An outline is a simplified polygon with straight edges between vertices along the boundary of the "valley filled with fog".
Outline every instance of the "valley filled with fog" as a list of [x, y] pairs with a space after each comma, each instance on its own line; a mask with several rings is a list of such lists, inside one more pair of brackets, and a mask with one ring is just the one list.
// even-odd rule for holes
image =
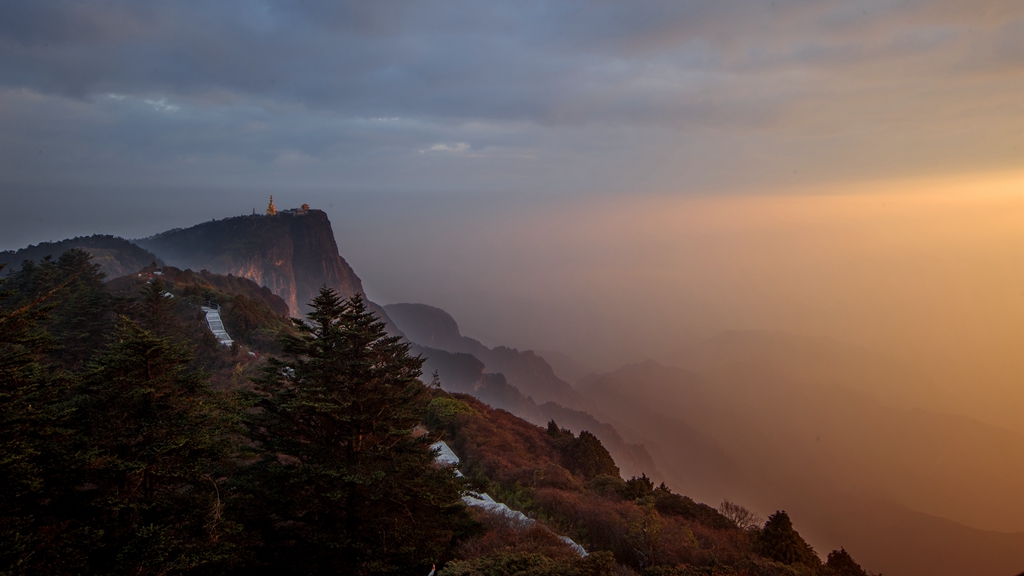
[[715, 503], [726, 498], [751, 504], [763, 517], [782, 507], [806, 522], [809, 541], [821, 550], [844, 545], [875, 565], [905, 573], [964, 573], [986, 556], [994, 573], [1012, 569], [1024, 536], [1024, 389], [1021, 351], [1024, 347], [1024, 203], [1001, 182], [928, 189], [929, 182], [904, 182], [863, 189], [860, 194], [809, 197], [796, 195], [673, 199], [648, 196], [587, 206], [550, 202], [544, 209], [488, 211], [487, 206], [441, 206], [401, 221], [395, 233], [400, 251], [367, 240], [356, 223], [338, 226], [341, 246], [354, 237], [353, 266], [362, 271], [369, 295], [383, 302], [425, 302], [451, 313], [463, 333], [487, 344], [536, 351], [583, 397], [577, 406], [614, 425], [625, 440], [645, 445], [663, 478], [699, 500]]

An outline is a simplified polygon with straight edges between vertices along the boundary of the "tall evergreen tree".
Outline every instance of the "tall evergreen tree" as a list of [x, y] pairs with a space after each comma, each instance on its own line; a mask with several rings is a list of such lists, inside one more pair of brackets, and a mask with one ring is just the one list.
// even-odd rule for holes
[[572, 471], [590, 480], [597, 475], [607, 475], [619, 478], [620, 471], [610, 454], [597, 437], [584, 429], [573, 443], [571, 455]]
[[831, 573], [837, 576], [868, 576], [867, 572], [860, 566], [844, 548], [840, 548], [829, 553], [826, 564]]
[[[47, 313], [41, 301], [25, 303], [20, 306], [14, 303], [15, 291], [5, 290], [0, 293], [0, 426], [0, 483], [4, 488], [0, 494], [0, 573], [16, 573], [16, 566], [41, 543], [35, 532], [34, 519], [38, 514], [46, 483], [41, 460], [44, 455], [46, 435], [40, 428], [48, 415], [43, 407], [50, 404], [43, 370], [39, 361], [51, 342], [37, 326]], [[0, 273], [6, 266], [0, 263]], [[7, 279], [0, 278], [0, 285]]]
[[168, 290], [166, 285], [160, 278], [155, 278], [143, 288], [142, 299], [136, 302], [134, 308], [134, 317], [138, 318], [140, 325], [157, 336], [167, 336], [182, 337], [182, 331], [175, 317], [174, 311], [177, 303]]
[[548, 435], [555, 439], [555, 444], [563, 456], [565, 466], [572, 472], [589, 480], [598, 475], [607, 475], [619, 478], [620, 472], [612, 457], [597, 437], [587, 431], [581, 431], [577, 438], [569, 429], [559, 428], [555, 420], [550, 420], [547, 429]]
[[[72, 491], [75, 452], [69, 441], [74, 436], [67, 423], [74, 410], [67, 396], [70, 383], [63, 373], [49, 369], [46, 356], [56, 348], [53, 340], [41, 327], [54, 307], [55, 296], [67, 285], [67, 280], [30, 299], [9, 290], [0, 291], [0, 487], [0, 574], [57, 574], [78, 572], [80, 558], [73, 552], [77, 544], [89, 540], [89, 530], [56, 517], [61, 513], [60, 497]], [[22, 275], [21, 280], [34, 280]]]
[[229, 455], [230, 412], [216, 402], [202, 373], [187, 369], [192, 356], [185, 345], [156, 336], [126, 320], [95, 360], [79, 387], [78, 417], [82, 425], [83, 449], [88, 459], [78, 497], [70, 506], [78, 516], [103, 533], [88, 554], [90, 569], [102, 573], [162, 574], [186, 572], [221, 560], [229, 543], [225, 538], [232, 526], [222, 519], [221, 489], [218, 484], [220, 467]]
[[818, 566], [822, 564], [813, 549], [799, 534], [793, 527], [792, 521], [785, 511], [777, 511], [768, 518], [759, 536], [757, 544], [758, 551], [761, 555], [776, 561], [788, 564], [803, 564], [811, 566]]
[[20, 270], [10, 276], [10, 287], [16, 294], [14, 301], [25, 303], [48, 293], [49, 312], [41, 324], [52, 336], [58, 352], [54, 357], [62, 366], [71, 369], [81, 368], [85, 362], [105, 341], [113, 326], [113, 299], [103, 285], [104, 274], [99, 271], [99, 265], [91, 263], [89, 253], [79, 249], [71, 249], [66, 251], [55, 261], [48, 257], [37, 264], [30, 261], [23, 262]]
[[260, 520], [269, 571], [284, 570], [309, 574], [375, 574], [425, 572], [450, 548], [454, 533], [465, 512], [452, 470], [435, 466], [427, 438], [414, 436], [412, 429], [422, 421], [429, 395], [420, 380], [422, 360], [409, 354], [409, 345], [387, 334], [384, 325], [367, 308], [361, 295], [342, 301], [335, 292], [324, 287], [313, 301], [308, 321], [295, 321], [299, 335], [283, 338], [282, 346], [289, 360], [270, 360], [252, 395], [257, 409], [250, 426], [267, 453], [262, 462], [249, 468], [250, 478], [261, 487], [260, 501], [268, 503], [269, 513]]
[[48, 329], [59, 341], [61, 348], [61, 359], [64, 366], [80, 368], [106, 340], [113, 327], [113, 298], [103, 285], [105, 275], [100, 270], [100, 266], [91, 262], [89, 253], [79, 249], [71, 249], [61, 254], [57, 261], [58, 282], [70, 281], [60, 294], [60, 304], [54, 311], [52, 321]]

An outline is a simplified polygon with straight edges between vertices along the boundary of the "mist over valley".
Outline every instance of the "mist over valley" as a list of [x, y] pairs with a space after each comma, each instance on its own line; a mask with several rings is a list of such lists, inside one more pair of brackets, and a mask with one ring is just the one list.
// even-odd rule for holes
[[1010, 0], [697, 1], [460, 0], [148, 2], [137, 0], [11, 0], [0, 4], [0, 493], [0, 575], [413, 574], [429, 576], [1015, 576], [1024, 572], [1024, 101], [1024, 4]]

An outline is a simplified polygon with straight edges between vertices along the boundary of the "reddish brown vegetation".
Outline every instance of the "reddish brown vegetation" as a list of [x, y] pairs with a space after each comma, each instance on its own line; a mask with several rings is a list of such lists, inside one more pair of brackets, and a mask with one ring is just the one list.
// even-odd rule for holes
[[[609, 474], [586, 475], [587, 466], [580, 466], [572, 435], [552, 424], [547, 431], [501, 410], [496, 410], [467, 395], [451, 395], [438, 391], [439, 395], [464, 404], [464, 410], [452, 411], [449, 419], [434, 424], [434, 432], [446, 440], [462, 460], [460, 467], [477, 488], [488, 491], [494, 498], [537, 519], [540, 523], [525, 529], [485, 515], [481, 516], [482, 534], [461, 544], [455, 556], [482, 566], [544, 556], [556, 562], [567, 562], [574, 553], [548, 530], [568, 536], [590, 551], [608, 551], [613, 554], [621, 573], [666, 574], [728, 574], [829, 575], [842, 573], [814, 558], [785, 565], [760, 556], [759, 528], [744, 529], [712, 508], [671, 491], [665, 484], [656, 487], [645, 477], [624, 480]], [[459, 563], [459, 573], [476, 573]]]
[[560, 465], [561, 458], [554, 441], [543, 429], [501, 410], [492, 409], [471, 396], [457, 394], [453, 396], [473, 407], [475, 413], [458, 415], [447, 427], [445, 439], [464, 461], [463, 472], [470, 476], [481, 474], [491, 481], [509, 489], [516, 483], [530, 487], [554, 485], [563, 489], [582, 489], [582, 484]]
[[457, 557], [464, 560], [471, 560], [506, 553], [538, 553], [555, 560], [572, 561], [576, 559], [576, 554], [556, 535], [539, 523], [524, 527], [513, 521], [496, 515], [476, 510], [474, 515], [483, 528], [482, 536], [462, 542], [456, 549]]

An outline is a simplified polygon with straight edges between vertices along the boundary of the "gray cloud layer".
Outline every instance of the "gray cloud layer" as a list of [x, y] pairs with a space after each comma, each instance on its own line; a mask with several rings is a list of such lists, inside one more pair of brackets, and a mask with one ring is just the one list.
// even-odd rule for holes
[[0, 167], [5, 182], [23, 185], [152, 185], [441, 190], [698, 190], [927, 172], [1019, 167], [1024, 109], [1024, 6], [1012, 0], [795, 1], [610, 2], [601, 0], [501, 2], [384, 0], [372, 2], [16, 0], [0, 4]]

